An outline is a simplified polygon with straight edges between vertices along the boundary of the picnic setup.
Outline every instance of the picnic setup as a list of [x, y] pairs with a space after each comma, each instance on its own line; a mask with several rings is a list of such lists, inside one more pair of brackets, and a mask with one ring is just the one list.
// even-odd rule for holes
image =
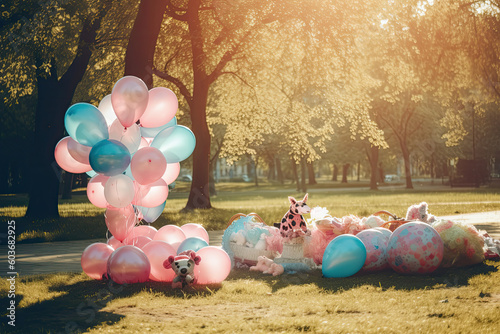
[[195, 137], [188, 128], [176, 124], [177, 98], [168, 88], [159, 87], [149, 90], [138, 77], [126, 76], [117, 81], [110, 95], [103, 99], [98, 108], [86, 103], [78, 103], [71, 106], [65, 114], [65, 126], [69, 136], [63, 138], [55, 147], [55, 158], [60, 167], [70, 172], [85, 172], [92, 176], [87, 189], [88, 199], [97, 207], [106, 208], [105, 223], [110, 234], [107, 243], [93, 243], [85, 249], [81, 258], [82, 269], [90, 277], [97, 280], [109, 279], [119, 284], [141, 283], [150, 280], [169, 283], [175, 288], [222, 283], [234, 267], [276, 276], [321, 269], [324, 279], [348, 277], [360, 272], [368, 273], [390, 269], [400, 274], [429, 274], [440, 268], [469, 266], [500, 257], [500, 241], [490, 238], [487, 232], [478, 230], [472, 225], [440, 219], [430, 214], [426, 202], [409, 206], [405, 217], [400, 218], [388, 211], [380, 211], [368, 217], [350, 215], [338, 218], [331, 215], [326, 207], [309, 207], [307, 193], [302, 199], [288, 198], [290, 206], [279, 222], [266, 223], [257, 213], [237, 214], [230, 218], [222, 239], [222, 247], [209, 246], [208, 232], [201, 225], [190, 223], [181, 226], [165, 225], [158, 230], [150, 225], [162, 214], [168, 195], [168, 184], [177, 178], [179, 171], [179, 162], [190, 156], [195, 147]]

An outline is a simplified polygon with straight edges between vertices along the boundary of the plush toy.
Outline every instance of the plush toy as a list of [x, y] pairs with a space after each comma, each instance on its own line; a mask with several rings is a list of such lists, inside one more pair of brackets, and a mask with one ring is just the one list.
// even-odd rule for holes
[[300, 230], [305, 233], [308, 232], [307, 224], [304, 219], [303, 214], [310, 213], [311, 209], [306, 203], [308, 196], [307, 192], [303, 199], [299, 201], [292, 197], [288, 197], [290, 203], [290, 207], [289, 209], [282, 219], [279, 227], [281, 232], [282, 236], [286, 237], [287, 236], [295, 231]]
[[430, 224], [436, 221], [436, 217], [428, 213], [428, 204], [425, 202], [423, 202], [417, 205], [413, 205], [409, 207], [406, 216], [406, 220], [410, 221], [414, 220], [418, 220], [422, 222]]
[[260, 250], [265, 250], [266, 248], [266, 235], [265, 233], [261, 233], [259, 241], [255, 244], [255, 249]]
[[261, 271], [263, 272], [269, 270], [269, 269], [274, 262], [274, 261], [270, 259], [265, 256], [259, 256], [258, 259], [258, 261], [256, 265], [251, 267], [250, 268], [251, 271]]
[[172, 288], [182, 288], [196, 283], [196, 279], [194, 275], [194, 271], [195, 265], [199, 264], [201, 260], [200, 256], [197, 256], [195, 252], [190, 250], [178, 254], [177, 256], [171, 256], [166, 260], [164, 261], [163, 266], [167, 269], [172, 268], [177, 275], [174, 279], [172, 283]]
[[240, 230], [237, 232], [233, 232], [230, 238], [230, 241], [234, 241], [237, 245], [245, 245], [246, 241], [245, 232], [244, 230]]
[[383, 219], [377, 216], [372, 216], [374, 215], [367, 217], [366, 217], [362, 219], [362, 222], [371, 228], [379, 227], [383, 225], [385, 222]]
[[261, 227], [264, 225], [261, 223], [245, 222], [244, 225], [245, 228], [244, 233], [246, 240], [246, 246], [252, 248], [254, 248], [261, 238], [261, 235], [264, 234], [267, 236], [271, 234], [270, 233], [267, 228]]
[[272, 263], [269, 268], [265, 271], [262, 273], [267, 274], [272, 274], [273, 276], [277, 276], [283, 274], [284, 272], [284, 267], [281, 265], [276, 263]]

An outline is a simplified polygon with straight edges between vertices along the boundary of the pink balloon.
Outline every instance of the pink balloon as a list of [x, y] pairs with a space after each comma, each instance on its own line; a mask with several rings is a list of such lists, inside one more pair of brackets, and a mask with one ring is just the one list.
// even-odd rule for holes
[[166, 225], [161, 227], [155, 235], [153, 240], [157, 240], [164, 241], [170, 244], [177, 250], [181, 242], [185, 240], [186, 236], [183, 230], [177, 226], [173, 225]]
[[77, 161], [83, 164], [90, 165], [89, 158], [89, 154], [92, 147], [86, 146], [79, 143], [70, 137], [67, 144], [69, 154]]
[[190, 223], [182, 226], [181, 225], [181, 229], [185, 232], [186, 238], [193, 237], [197, 237], [201, 238], [207, 242], [208, 244], [209, 242], [209, 236], [207, 231], [199, 224]]
[[113, 206], [118, 208], [122, 208], [127, 206], [131, 203], [133, 199], [135, 194], [134, 183], [131, 178], [122, 174], [110, 177], [109, 178], [104, 187], [104, 194], [106, 199], [109, 204]]
[[195, 267], [195, 275], [197, 278], [197, 284], [203, 285], [208, 284], [218, 284], [224, 281], [231, 271], [231, 261], [228, 254], [221, 248], [213, 246], [208, 246], [201, 249], [196, 254], [202, 258], [200, 264]]
[[125, 127], [129, 127], [135, 123], [143, 114], [147, 108], [149, 96], [148, 89], [145, 83], [139, 78], [132, 76], [125, 76], [116, 82], [111, 93], [111, 100], [112, 106], [121, 124]]
[[141, 236], [133, 236], [133, 231], [123, 242], [124, 244], [129, 245], [135, 246], [141, 249], [150, 242], [153, 240], [151, 238], [140, 235]]
[[147, 147], [141, 149], [134, 154], [131, 161], [131, 168], [132, 174], [136, 182], [142, 185], [146, 185], [154, 182], [160, 179], [165, 172], [167, 167], [167, 163], [165, 158], [161, 151], [156, 148], [152, 147]]
[[163, 87], [157, 87], [149, 90], [149, 101], [146, 109], [144, 113], [140, 118], [140, 122], [142, 126], [150, 128], [159, 127], [169, 122], [176, 114], [178, 107], [178, 100], [175, 94], [170, 89]]
[[167, 199], [168, 195], [168, 187], [163, 179], [160, 179], [148, 185], [142, 185], [134, 181], [135, 191], [135, 195], [132, 203], [135, 205], [151, 208], [156, 207], [162, 204]]
[[112, 247], [104, 243], [94, 243], [86, 247], [81, 257], [81, 265], [83, 270], [89, 277], [97, 280], [101, 280], [103, 276], [107, 273], [107, 263], [108, 259], [114, 250]]
[[119, 241], [123, 241], [130, 233], [133, 229], [137, 221], [134, 209], [132, 205], [128, 205], [127, 207], [121, 208], [108, 207], [105, 213], [105, 221], [108, 229], [115, 238]]
[[145, 253], [139, 248], [134, 246], [126, 245], [115, 250], [108, 259], [108, 274], [111, 279], [118, 284], [122, 284], [146, 282], [149, 278], [151, 267], [150, 263]]
[[125, 127], [121, 124], [119, 120], [115, 120], [109, 128], [109, 139], [117, 140], [118, 141], [125, 145], [131, 154], [137, 151], [141, 143], [141, 135], [139, 126], [137, 124], [133, 124], [129, 127]]
[[157, 229], [152, 226], [146, 225], [141, 225], [134, 227], [134, 228], [132, 233], [137, 236], [141, 236], [140, 235], [153, 239], [156, 234], [158, 231]]
[[154, 240], [144, 246], [143, 251], [147, 256], [150, 262], [151, 266], [151, 270], [149, 278], [154, 281], [168, 282], [172, 282], [176, 275], [172, 268], [166, 269], [164, 268], [163, 263], [170, 256], [176, 256], [176, 250], [169, 244], [163, 241]]
[[106, 183], [109, 178], [110, 177], [98, 174], [92, 178], [89, 182], [87, 186], [87, 196], [90, 202], [94, 205], [100, 208], [107, 208], [108, 204], [104, 194], [104, 188]]
[[165, 172], [161, 178], [168, 184], [166, 185], [173, 183], [177, 178], [180, 172], [180, 163], [178, 162], [176, 163], [167, 163], [167, 166]]
[[67, 136], [69, 137], [65, 137], [59, 141], [55, 148], [54, 154], [57, 164], [63, 169], [68, 172], [77, 174], [87, 172], [93, 169], [89, 164], [85, 164], [80, 162], [73, 158], [68, 149], [68, 143], [71, 137]]
[[116, 239], [116, 238], [112, 236], [112, 237], [108, 239], [107, 244], [113, 248], [115, 250], [123, 246], [125, 246], [125, 244], [124, 244]]
[[111, 101], [111, 94], [109, 94], [104, 97], [100, 102], [98, 106], [99, 111], [102, 113], [105, 118], [108, 128], [116, 119], [117, 118], [112, 106]]

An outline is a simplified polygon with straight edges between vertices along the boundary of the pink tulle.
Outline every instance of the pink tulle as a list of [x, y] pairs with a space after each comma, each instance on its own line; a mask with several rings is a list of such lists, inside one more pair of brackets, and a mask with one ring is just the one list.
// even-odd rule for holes
[[270, 227], [268, 229], [271, 233], [271, 235], [266, 237], [267, 250], [276, 253], [280, 253], [280, 255], [283, 251], [283, 239], [278, 228]]

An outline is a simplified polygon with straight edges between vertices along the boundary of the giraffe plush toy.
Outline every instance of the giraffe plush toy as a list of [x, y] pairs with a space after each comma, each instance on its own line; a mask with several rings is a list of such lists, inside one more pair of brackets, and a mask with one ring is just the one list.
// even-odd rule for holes
[[302, 200], [298, 201], [292, 197], [288, 197], [291, 205], [289, 210], [284, 216], [280, 224], [280, 232], [283, 237], [289, 236], [295, 232], [301, 231], [305, 233], [308, 231], [306, 223], [302, 215], [310, 212], [311, 211], [310, 207], [306, 203], [308, 197], [307, 193]]

